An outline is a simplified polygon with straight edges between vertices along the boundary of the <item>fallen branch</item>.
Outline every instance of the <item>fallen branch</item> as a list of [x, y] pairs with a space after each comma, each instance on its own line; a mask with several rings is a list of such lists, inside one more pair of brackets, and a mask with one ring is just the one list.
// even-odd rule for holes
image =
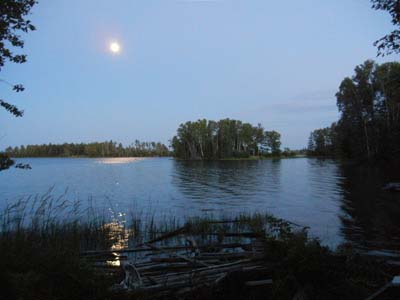
[[[194, 265], [199, 264], [205, 266], [209, 266], [209, 265], [203, 262], [194, 260], [187, 257], [181, 255], [177, 253], [174, 253], [173, 255], [184, 260], [193, 264]], [[151, 244], [147, 244], [145, 245], [153, 249], [157, 250], [162, 251], [162, 248], [156, 246]]]
[[[159, 247], [161, 251], [165, 252], [166, 251], [189, 250], [194, 250], [197, 248], [201, 250], [204, 249], [208, 249], [213, 248], [217, 249], [240, 248], [247, 248], [251, 247], [251, 243], [228, 243], [226, 244], [214, 244], [194, 247], [190, 246], [177, 246]], [[152, 249], [143, 248], [144, 244], [134, 248], [129, 248], [117, 250], [92, 250], [81, 252], [81, 256], [91, 256], [104, 254], [121, 253], [144, 252], [148, 252]]]
[[245, 282], [245, 285], [251, 287], [261, 286], [270, 285], [274, 282], [273, 281], [272, 279], [264, 279], [266, 280], [249, 281]]

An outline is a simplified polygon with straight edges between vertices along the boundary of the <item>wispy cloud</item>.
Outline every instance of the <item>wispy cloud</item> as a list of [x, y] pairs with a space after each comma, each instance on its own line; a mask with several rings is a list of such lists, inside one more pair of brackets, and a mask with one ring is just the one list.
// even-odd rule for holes
[[336, 102], [333, 91], [328, 90], [324, 91], [315, 91], [298, 95], [282, 101], [270, 102], [258, 107], [252, 108], [246, 111], [240, 112], [247, 114], [259, 113], [286, 115], [301, 114], [309, 112], [314, 113], [322, 112], [320, 113], [330, 112], [334, 113], [337, 112]]

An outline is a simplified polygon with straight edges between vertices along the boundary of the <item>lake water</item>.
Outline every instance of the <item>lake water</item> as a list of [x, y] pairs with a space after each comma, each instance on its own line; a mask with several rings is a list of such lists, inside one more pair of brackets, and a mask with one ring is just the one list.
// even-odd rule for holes
[[66, 192], [68, 198], [82, 200], [93, 199], [95, 205], [110, 213], [121, 214], [133, 210], [180, 217], [207, 214], [226, 216], [241, 212], [267, 212], [296, 223], [310, 227], [310, 233], [320, 238], [325, 244], [334, 247], [343, 242], [350, 242], [361, 248], [382, 250], [395, 249], [400, 245], [400, 194], [382, 191], [382, 186], [388, 180], [386, 174], [379, 170], [342, 165], [332, 160], [324, 160], [305, 158], [251, 161], [220, 161], [216, 162], [178, 161], [168, 158], [121, 159], [53, 158], [24, 158], [16, 161], [32, 165], [32, 170], [13, 169], [0, 173], [0, 208], [21, 198], [31, 195], [43, 195], [52, 187], [51, 194], [56, 197]]

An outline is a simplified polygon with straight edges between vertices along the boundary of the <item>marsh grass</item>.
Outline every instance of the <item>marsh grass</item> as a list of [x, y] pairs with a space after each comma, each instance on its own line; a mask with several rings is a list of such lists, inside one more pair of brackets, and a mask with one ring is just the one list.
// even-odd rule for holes
[[64, 195], [57, 197], [52, 196], [50, 191], [42, 196], [22, 198], [12, 204], [6, 206], [0, 216], [1, 227], [0, 232], [0, 288], [5, 299], [98, 299], [100, 295], [107, 295], [108, 278], [96, 272], [82, 261], [79, 254], [82, 249], [109, 247], [110, 241], [106, 238], [109, 234], [108, 229], [103, 226], [105, 220], [91, 211], [82, 209], [80, 201], [68, 201]]
[[[95, 203], [90, 199], [85, 203], [69, 200], [66, 192], [57, 197], [53, 195], [53, 189], [44, 194], [22, 198], [6, 206], [0, 214], [0, 288], [3, 296], [9, 299], [104, 299], [111, 297], [108, 288], [119, 279], [112, 275], [95, 270], [90, 261], [82, 258], [81, 252], [91, 250], [121, 249], [134, 246], [185, 226], [187, 234], [199, 237], [198, 243], [203, 244], [218, 241], [231, 241], [239, 238], [228, 234], [240, 232], [274, 232], [276, 228], [272, 221], [278, 221], [267, 215], [246, 215], [218, 217], [210, 216], [184, 218], [180, 219], [168, 216], [156, 216], [155, 214], [132, 211], [123, 215], [114, 214], [110, 217], [95, 208]], [[157, 244], [163, 245], [180, 244], [185, 243], [185, 237], [176, 236]]]
[[[93, 263], [80, 254], [89, 250], [113, 250], [133, 247], [185, 227], [185, 236], [175, 235], [168, 239], [157, 241], [158, 245], [182, 245], [190, 235], [195, 236], [199, 245], [249, 241], [255, 235], [263, 241], [265, 250], [265, 257], [262, 262], [268, 265], [280, 265], [269, 274], [274, 281], [272, 290], [247, 290], [242, 283], [249, 278], [239, 274], [230, 276], [216, 289], [199, 291], [190, 296], [194, 299], [263, 299], [267, 296], [271, 299], [292, 299], [298, 293], [307, 295], [307, 299], [360, 299], [387, 280], [387, 270], [379, 263], [365, 259], [350, 252], [345, 255], [334, 253], [326, 247], [321, 246], [318, 240], [309, 238], [305, 228], [267, 214], [245, 214], [220, 216], [206, 215], [199, 217], [179, 218], [140, 212], [133, 210], [126, 214], [113, 214], [109, 217], [102, 211], [98, 211], [90, 198], [87, 203], [68, 200], [65, 193], [55, 198], [51, 190], [44, 195], [22, 198], [6, 207], [0, 215], [0, 286], [1, 296], [5, 299], [113, 299], [109, 287], [121, 280], [120, 274], [101, 272], [93, 267]], [[149, 295], [143, 295], [144, 300]]]

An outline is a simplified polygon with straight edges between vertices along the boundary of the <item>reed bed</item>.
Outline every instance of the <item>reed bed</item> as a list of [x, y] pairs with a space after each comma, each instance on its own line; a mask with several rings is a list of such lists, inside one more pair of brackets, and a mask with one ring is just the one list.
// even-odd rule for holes
[[[341, 252], [334, 252], [320, 245], [319, 240], [307, 238], [307, 228], [264, 214], [246, 214], [219, 216], [208, 215], [181, 219], [134, 211], [123, 215], [107, 217], [104, 211], [96, 210], [92, 198], [86, 203], [69, 200], [65, 194], [55, 197], [51, 190], [43, 195], [23, 198], [5, 207], [0, 216], [0, 283], [1, 295], [7, 299], [151, 299], [159, 298], [184, 299], [363, 299], [390, 280], [396, 270], [379, 259], [372, 259], [355, 253], [349, 246], [341, 248]], [[127, 270], [131, 267], [139, 271], [145, 278], [138, 288], [120, 289], [126, 281]]]

